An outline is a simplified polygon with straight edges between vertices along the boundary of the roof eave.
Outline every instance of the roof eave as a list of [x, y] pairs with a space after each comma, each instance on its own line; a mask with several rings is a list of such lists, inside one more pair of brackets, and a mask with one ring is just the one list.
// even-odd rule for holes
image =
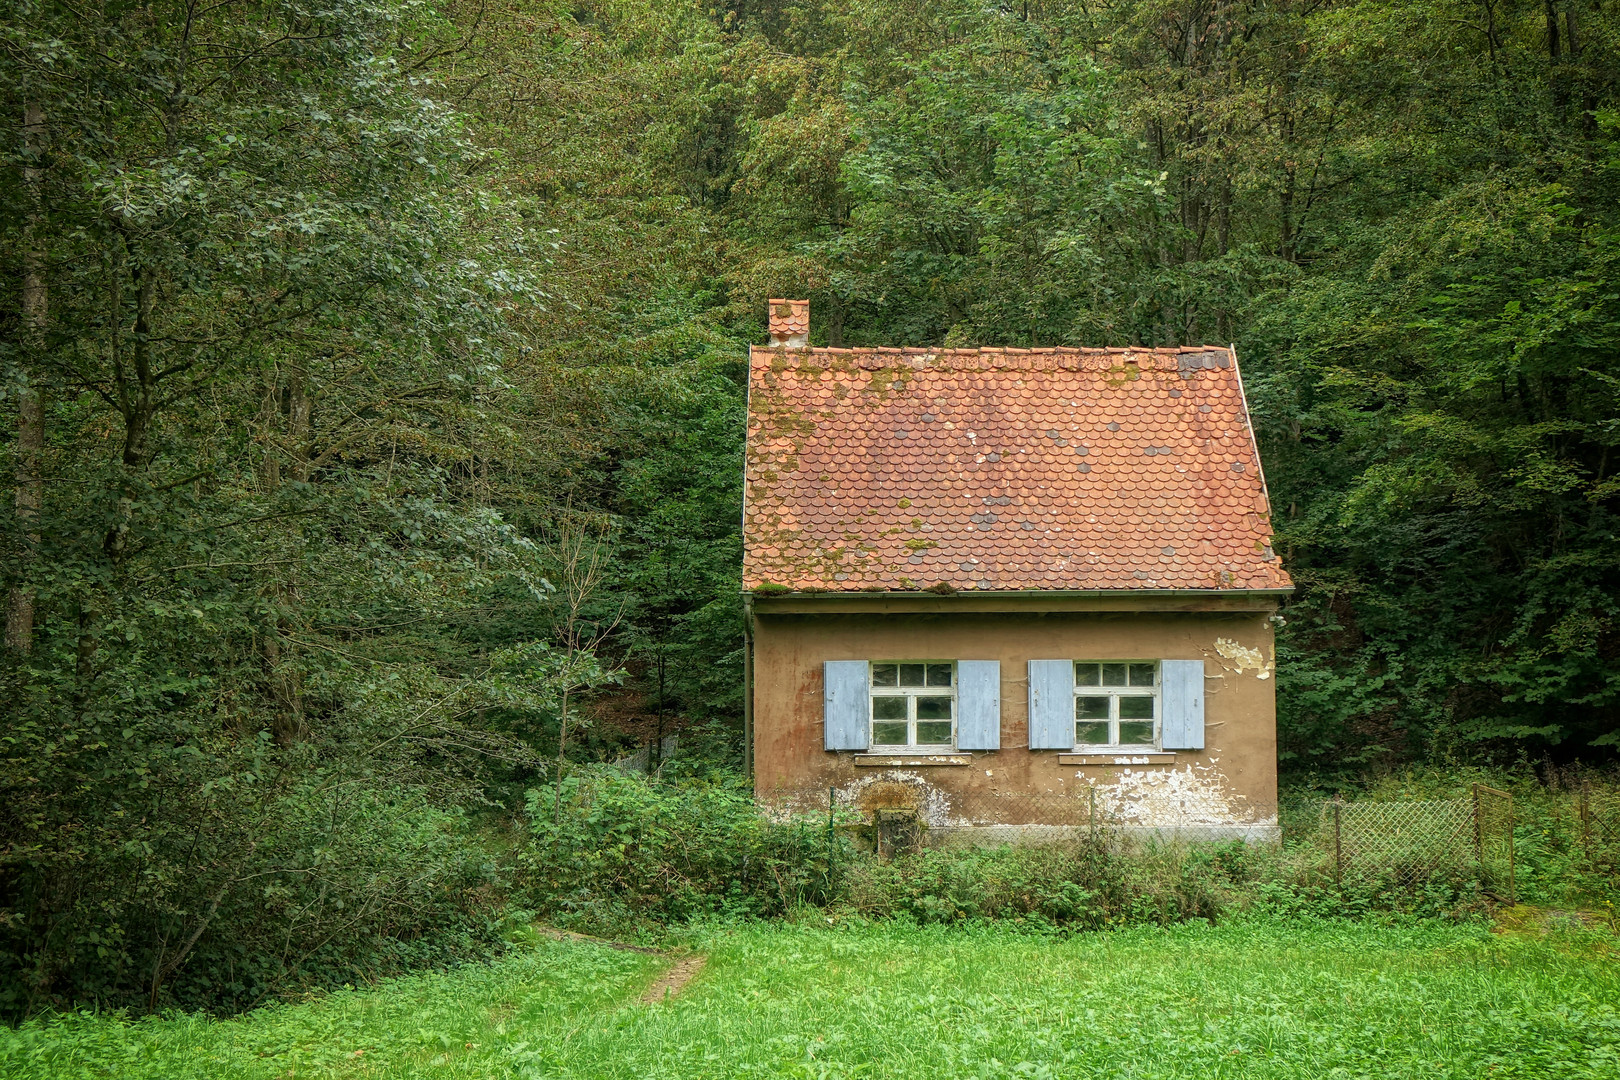
[[927, 613], [940, 614], [1010, 614], [1199, 613], [1213, 615], [1250, 615], [1274, 613], [1292, 587], [1244, 590], [1224, 589], [965, 590], [948, 593], [909, 591], [743, 592], [747, 615], [890, 615]]
[[1284, 596], [1293, 594], [1295, 586], [1246, 589], [1140, 589], [1128, 588], [1073, 590], [985, 589], [964, 589], [942, 592], [931, 590], [846, 590], [824, 589], [775, 591], [741, 590], [745, 596], [760, 599], [789, 598], [812, 600], [816, 599], [887, 598], [1016, 597], [1114, 598], [1130, 596], [1144, 596], [1200, 598], [1222, 596]]

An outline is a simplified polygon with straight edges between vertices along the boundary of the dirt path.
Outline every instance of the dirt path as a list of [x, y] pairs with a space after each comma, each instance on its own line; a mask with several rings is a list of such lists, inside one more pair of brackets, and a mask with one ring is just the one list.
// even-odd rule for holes
[[706, 957], [702, 955], [692, 955], [681, 959], [652, 984], [641, 999], [644, 1004], [656, 1004], [678, 995], [691, 980], [702, 970], [706, 963]]
[[[680, 959], [655, 981], [640, 999], [643, 1004], [655, 1004], [679, 995], [685, 987], [706, 965], [706, 957], [700, 954], [693, 954]], [[536, 923], [533, 928], [543, 934], [558, 940], [586, 943], [623, 951], [630, 951], [651, 955], [665, 955], [660, 949], [628, 944], [562, 930]]]

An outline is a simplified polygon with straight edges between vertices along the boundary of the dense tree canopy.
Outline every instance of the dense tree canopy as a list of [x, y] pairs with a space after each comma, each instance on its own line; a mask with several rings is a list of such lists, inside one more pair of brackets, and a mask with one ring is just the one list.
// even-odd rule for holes
[[1284, 611], [1278, 689], [1286, 768], [1349, 769], [1413, 760], [1607, 755], [1620, 739], [1620, 106], [1620, 6], [1612, 0], [1118, 0], [1000, 4], [918, 0], [286, 2], [72, 6], [11, 0], [3, 18], [0, 333], [12, 513], [3, 515], [6, 721], [0, 747], [0, 1010], [71, 1000], [249, 1004], [290, 981], [432, 953], [468, 928], [482, 864], [464, 842], [466, 815], [513, 808], [522, 786], [679, 729], [718, 762], [740, 760], [739, 520], [744, 363], [768, 296], [809, 296], [815, 341], [833, 344], [1236, 344], [1262, 441], [1281, 551], [1301, 588]]

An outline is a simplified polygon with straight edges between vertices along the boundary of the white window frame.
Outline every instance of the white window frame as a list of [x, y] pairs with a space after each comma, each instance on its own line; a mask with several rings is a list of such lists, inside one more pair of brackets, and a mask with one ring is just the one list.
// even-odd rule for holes
[[[1072, 661], [1075, 671], [1074, 703], [1071, 730], [1075, 731], [1075, 753], [1158, 752], [1163, 740], [1162, 670], [1157, 659], [1082, 659]], [[1120, 743], [1119, 738], [1120, 711], [1119, 700], [1125, 697], [1147, 697], [1153, 700], [1152, 739], [1150, 743]], [[1127, 665], [1127, 681], [1129, 681], [1129, 665], [1151, 665], [1153, 669], [1153, 686], [1081, 686], [1079, 668], [1083, 665]], [[1110, 742], [1104, 743], [1083, 743], [1079, 741], [1077, 729], [1078, 723], [1109, 723]], [[1078, 702], [1082, 698], [1108, 697], [1109, 703], [1109, 718], [1080, 718]], [[1125, 718], [1125, 723], [1144, 722], [1135, 718]]]
[[[940, 659], [923, 660], [907, 659], [874, 661], [869, 662], [868, 695], [869, 753], [941, 754], [955, 752], [958, 732], [959, 708], [958, 696], [959, 678], [956, 661]], [[874, 682], [878, 666], [889, 665], [925, 665], [932, 665], [948, 665], [950, 669], [950, 686], [946, 688], [925, 686], [919, 687], [879, 687]], [[951, 702], [951, 737], [948, 743], [919, 744], [915, 742], [917, 719], [917, 697], [948, 697]], [[896, 720], [879, 720], [875, 718], [875, 699], [880, 697], [902, 697], [907, 699], [907, 736], [910, 741], [903, 744], [881, 743], [876, 739], [875, 724], [900, 722]]]

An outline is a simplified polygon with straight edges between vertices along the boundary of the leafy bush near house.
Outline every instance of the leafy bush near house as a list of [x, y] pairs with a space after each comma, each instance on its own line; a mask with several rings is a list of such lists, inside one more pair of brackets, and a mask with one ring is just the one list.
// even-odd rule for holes
[[921, 922], [947, 924], [994, 918], [1032, 926], [1091, 930], [1143, 924], [1166, 925], [1192, 920], [1219, 921], [1250, 910], [1281, 916], [1310, 918], [1363, 917], [1460, 918], [1485, 911], [1488, 902], [1477, 877], [1465, 868], [1441, 869], [1414, 883], [1389, 874], [1355, 875], [1336, 881], [1315, 847], [1254, 848], [1240, 841], [1124, 848], [1102, 837], [1094, 841], [1041, 846], [926, 850], [885, 863], [866, 859], [847, 870], [841, 903], [867, 917], [901, 916]]
[[[806, 908], [941, 926], [997, 919], [1035, 929], [1090, 929], [1224, 919], [1249, 909], [1287, 917], [1465, 917], [1486, 911], [1493, 902], [1480, 879], [1467, 865], [1438, 868], [1418, 877], [1378, 871], [1336, 875], [1326, 849], [1310, 838], [1276, 847], [1253, 847], [1240, 842], [1123, 846], [1106, 834], [1047, 846], [930, 848], [884, 861], [851, 843], [858, 829], [830, 828], [826, 817], [776, 821], [762, 817], [740, 778], [674, 782], [604, 770], [582, 772], [556, 787], [536, 789], [528, 797], [529, 834], [518, 861], [521, 900], [560, 925], [609, 935], [644, 933], [712, 914], [775, 917]], [[1566, 899], [1575, 883], [1566, 875], [1556, 879]]]
[[1126, 851], [1101, 838], [1076, 843], [1036, 846], [926, 850], [885, 863], [870, 858], [850, 868], [841, 901], [867, 917], [906, 916], [923, 923], [950, 923], [978, 919], [1008, 919], [1033, 925], [1096, 929], [1129, 924], [1178, 922], [1190, 918], [1213, 918], [1237, 903], [1236, 881], [1230, 870], [1230, 844], [1211, 849]]
[[528, 843], [518, 858], [522, 897], [537, 910], [564, 927], [623, 934], [709, 914], [776, 916], [802, 905], [823, 905], [836, 900], [839, 865], [848, 865], [855, 855], [847, 840], [829, 832], [826, 820], [775, 822], [761, 816], [747, 786], [736, 776], [671, 783], [605, 768], [582, 769], [556, 785], [532, 789], [527, 796]]

